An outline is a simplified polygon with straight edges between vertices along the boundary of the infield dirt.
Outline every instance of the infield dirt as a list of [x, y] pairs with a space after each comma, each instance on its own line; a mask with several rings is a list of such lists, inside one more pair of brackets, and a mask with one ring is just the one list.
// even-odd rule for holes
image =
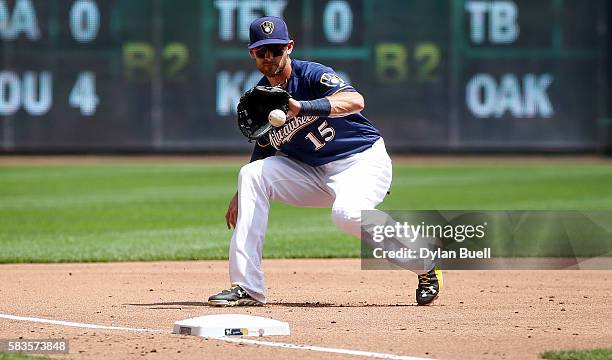
[[[292, 336], [262, 338], [272, 341], [444, 359], [536, 359], [538, 353], [547, 350], [578, 348], [612, 347], [612, 271], [445, 271], [445, 287], [436, 305], [428, 307], [414, 307], [415, 274], [404, 271], [361, 271], [358, 259], [341, 260], [264, 260], [270, 303], [263, 308], [212, 308], [204, 304], [208, 296], [228, 286], [227, 261], [134, 263], [44, 264], [1, 265], [0, 313], [4, 314], [105, 325], [171, 330], [174, 321], [207, 314], [238, 313], [264, 316], [290, 322]], [[220, 358], [224, 355], [234, 358], [262, 359], [277, 358], [337, 358], [346, 356], [301, 350], [279, 349], [256, 345], [244, 345], [162, 333], [135, 333], [111, 330], [93, 330], [0, 319], [0, 339], [68, 338], [71, 359], [159, 359]]]

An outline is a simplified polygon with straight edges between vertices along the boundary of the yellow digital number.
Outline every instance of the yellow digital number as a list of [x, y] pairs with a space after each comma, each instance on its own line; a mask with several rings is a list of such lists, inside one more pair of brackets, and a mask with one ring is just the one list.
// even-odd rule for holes
[[168, 61], [169, 63], [166, 69], [166, 75], [168, 79], [173, 80], [185, 80], [186, 76], [182, 71], [188, 63], [189, 59], [189, 51], [187, 47], [182, 43], [177, 42], [168, 44], [164, 49], [164, 59]]
[[433, 72], [439, 67], [440, 57], [440, 52], [438, 47], [432, 43], [421, 43], [416, 46], [414, 54], [414, 58], [420, 66], [417, 66], [417, 82], [435, 81], [437, 78], [437, 74]]
[[379, 82], [387, 84], [393, 84], [402, 83], [410, 79], [409, 75], [410, 61], [414, 61], [415, 74], [411, 78], [418, 82], [432, 82], [438, 80], [438, 71], [441, 57], [439, 47], [433, 43], [426, 42], [416, 44], [411, 60], [409, 60], [409, 51], [404, 45], [397, 43], [381, 43], [376, 45], [375, 50], [375, 71]]
[[[150, 43], [130, 42], [123, 45], [123, 61], [124, 77], [128, 80], [144, 81], [149, 80], [153, 77], [155, 63], [155, 49]], [[165, 62], [164, 67], [164, 74], [167, 79], [172, 80], [184, 80], [187, 76], [182, 72], [189, 62], [189, 49], [182, 43], [175, 42], [167, 44], [164, 48], [162, 56]]]

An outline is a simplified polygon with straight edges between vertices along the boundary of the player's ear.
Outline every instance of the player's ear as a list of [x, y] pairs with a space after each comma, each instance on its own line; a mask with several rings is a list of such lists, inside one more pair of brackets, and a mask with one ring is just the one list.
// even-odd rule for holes
[[294, 41], [292, 40], [291, 39], [287, 45], [287, 53], [288, 55], [291, 54], [292, 51], [294, 46]]
[[249, 50], [249, 55], [251, 59], [255, 59], [254, 50], [250, 49]]

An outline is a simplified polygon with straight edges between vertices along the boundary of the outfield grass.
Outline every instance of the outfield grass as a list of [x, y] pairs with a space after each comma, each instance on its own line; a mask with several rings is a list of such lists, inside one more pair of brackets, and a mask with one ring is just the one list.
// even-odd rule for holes
[[[0, 262], [130, 261], [141, 260], [225, 259], [231, 232], [226, 229], [224, 217], [228, 201], [235, 191], [236, 178], [240, 163], [222, 164], [20, 166], [0, 166]], [[433, 165], [429, 166], [395, 165], [392, 193], [381, 206], [382, 209], [417, 209], [576, 210], [612, 210], [612, 165], [571, 164], [491, 165]], [[338, 231], [332, 224], [328, 209], [300, 209], [274, 203], [264, 253], [267, 258], [307, 257], [359, 257], [359, 241]]]
[[612, 349], [595, 349], [593, 350], [578, 350], [556, 351], [550, 351], [543, 353], [540, 355], [543, 359], [556, 360], [607, 360], [612, 359]]
[[51, 360], [51, 358], [47, 357], [37, 356], [33, 356], [18, 354], [12, 354], [0, 353], [0, 360]]

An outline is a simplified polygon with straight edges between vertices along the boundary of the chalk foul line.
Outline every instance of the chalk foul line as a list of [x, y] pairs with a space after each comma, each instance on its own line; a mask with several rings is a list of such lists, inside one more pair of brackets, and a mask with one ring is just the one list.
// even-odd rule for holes
[[[357, 356], [382, 359], [403, 360], [434, 360], [429, 358], [398, 355], [387, 353], [370, 352], [366, 351], [337, 348], [295, 344], [251, 339], [228, 337], [209, 337], [209, 339], [213, 339], [231, 343], [236, 343], [257, 345], [278, 348], [301, 350]], [[169, 331], [157, 329], [137, 328], [92, 324], [30, 317], [18, 316], [0, 313], [0, 318], [10, 320], [32, 322], [79, 328], [103, 330], [108, 330], [138, 332], [169, 333]]]

